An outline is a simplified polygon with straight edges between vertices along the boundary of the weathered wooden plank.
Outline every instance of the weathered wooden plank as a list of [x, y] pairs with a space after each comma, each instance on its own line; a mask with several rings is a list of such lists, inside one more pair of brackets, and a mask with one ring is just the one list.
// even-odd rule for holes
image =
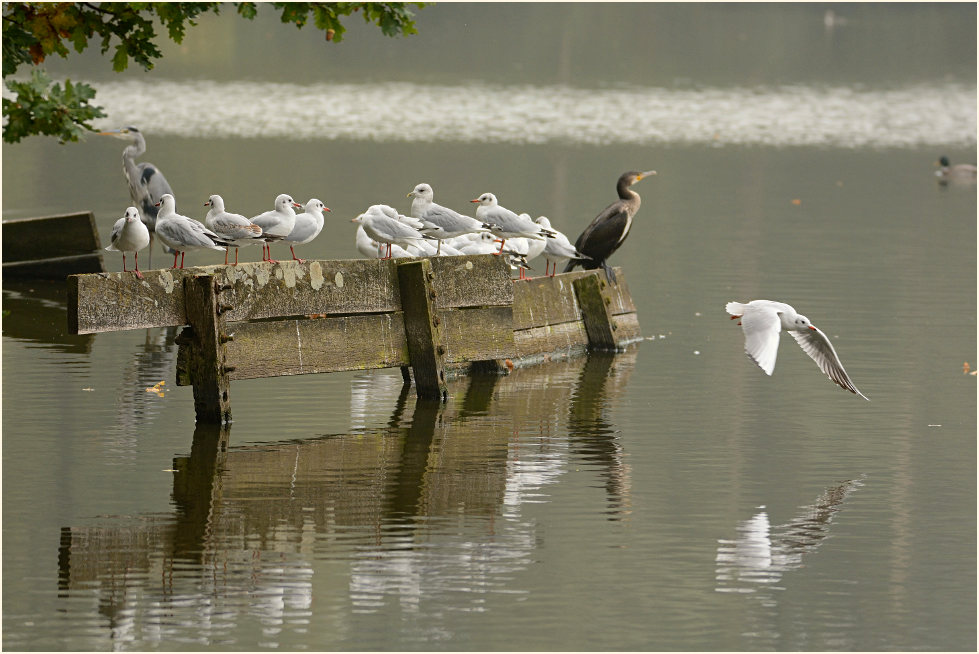
[[211, 275], [197, 275], [183, 280], [187, 319], [193, 332], [193, 345], [190, 351], [190, 356], [185, 359], [188, 375], [193, 384], [193, 389], [196, 418], [198, 422], [215, 423], [231, 422], [229, 369], [226, 358], [224, 344], [227, 338], [223, 331], [224, 326], [221, 316], [220, 288]]
[[[357, 260], [285, 261], [275, 264], [260, 262], [242, 263], [237, 266], [201, 266], [182, 270], [160, 269], [144, 271], [144, 280], [130, 273], [119, 272], [77, 276], [69, 279], [69, 326], [77, 334], [186, 324], [183, 306], [183, 278], [197, 274], [213, 274], [223, 285], [232, 286], [221, 298], [233, 307], [225, 317], [229, 321], [295, 316], [321, 313], [336, 314], [370, 313], [399, 310], [401, 306], [395, 261]], [[497, 284], [497, 263], [483, 257], [455, 257], [452, 265], [441, 263], [442, 285], [451, 290], [446, 297], [437, 296], [440, 307], [498, 305], [512, 290], [505, 284]], [[469, 259], [474, 267], [463, 276], [464, 282], [454, 285], [450, 279], [453, 265], [465, 269]]]
[[[566, 322], [581, 319], [581, 312], [573, 288], [573, 282], [588, 276], [604, 276], [603, 271], [575, 271], [550, 277], [539, 277], [526, 281], [517, 281], [513, 283], [514, 293], [514, 329], [522, 329]], [[624, 273], [620, 274], [621, 268], [615, 267], [619, 284], [609, 286], [609, 295], [611, 299], [610, 309], [613, 315], [636, 311], [627, 287]]]
[[590, 275], [577, 279], [573, 282], [586, 331], [588, 335], [590, 349], [604, 350], [615, 349], [617, 327], [613, 322], [612, 314], [609, 308], [612, 300], [608, 291], [609, 284], [604, 276]]
[[65, 256], [28, 261], [6, 262], [2, 264], [3, 275], [7, 278], [18, 278], [47, 279], [64, 281], [69, 275], [104, 272], [105, 268], [102, 253], [96, 254], [89, 254]]
[[225, 317], [229, 321], [320, 313], [363, 313], [395, 310], [401, 307], [393, 268], [389, 263], [375, 260], [338, 260], [332, 261], [282, 262], [278, 264], [242, 263], [237, 266], [207, 266], [173, 270], [159, 269], [144, 271], [144, 279], [140, 280], [131, 273], [118, 272], [69, 277], [68, 312], [70, 331], [79, 334], [186, 324], [183, 295], [183, 279], [198, 274], [211, 274], [230, 289], [223, 294], [222, 300], [233, 307]]
[[11, 262], [90, 254], [102, 248], [93, 214], [89, 211], [76, 213], [14, 220], [6, 220], [2, 222], [2, 258], [4, 263]]
[[441, 328], [441, 319], [437, 316], [434, 306], [438, 294], [432, 285], [435, 276], [429, 259], [421, 259], [398, 264], [397, 269], [403, 312], [406, 338], [416, 392], [420, 398], [443, 399], [447, 397], [444, 356], [446, 351]]
[[514, 332], [514, 340], [517, 359], [521, 358], [565, 350], [572, 350], [585, 349], [589, 341], [582, 321], [578, 320], [554, 325], [518, 330]]
[[299, 319], [228, 324], [227, 328], [234, 338], [226, 344], [228, 364], [235, 367], [228, 375], [232, 381], [276, 376], [394, 367], [409, 363], [403, 318], [400, 312], [383, 314], [370, 314], [312, 319]]
[[616, 348], [621, 349], [627, 344], [642, 340], [642, 336], [637, 314], [633, 312], [613, 316], [613, 320], [616, 327]]
[[327, 260], [299, 262], [285, 261], [272, 265], [260, 262], [235, 266], [219, 266], [223, 282], [234, 287], [224, 296], [233, 307], [227, 318], [232, 321], [325, 313], [336, 314], [382, 312], [400, 309], [399, 290], [393, 264], [387, 261], [357, 259], [353, 260]]
[[462, 257], [434, 257], [430, 259], [433, 275], [432, 284], [436, 292], [435, 308], [505, 305], [512, 305], [514, 296], [509, 266], [502, 258], [491, 254]]
[[448, 363], [456, 363], [514, 357], [515, 352], [512, 323], [512, 308], [508, 307], [477, 307], [445, 310], [438, 312], [446, 351], [444, 360]]
[[514, 293], [514, 329], [524, 329], [552, 324], [557, 324], [581, 319], [573, 286], [573, 281], [581, 277], [581, 271], [554, 276], [533, 278], [529, 281], [513, 281]]

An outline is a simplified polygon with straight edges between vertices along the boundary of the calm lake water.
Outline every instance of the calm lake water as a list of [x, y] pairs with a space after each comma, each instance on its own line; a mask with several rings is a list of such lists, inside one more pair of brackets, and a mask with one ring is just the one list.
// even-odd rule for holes
[[[976, 160], [975, 5], [839, 5], [831, 28], [817, 5], [448, 5], [419, 11], [419, 36], [389, 40], [354, 22], [340, 47], [271, 20], [207, 19], [152, 72], [109, 76], [94, 55], [53, 70], [95, 83], [112, 118], [99, 127], [135, 123], [149, 135], [146, 156], [167, 174], [182, 213], [201, 219], [207, 196], [220, 192], [234, 212], [257, 215], [282, 191], [332, 207], [323, 235], [297, 252], [305, 258], [357, 258], [350, 217], [381, 201], [407, 211], [406, 193], [419, 181], [431, 182], [441, 203], [460, 208], [486, 190], [514, 209], [545, 216], [572, 237], [613, 198], [617, 175], [630, 169], [659, 171], [635, 187], [644, 199], [630, 238], [612, 260], [625, 270], [645, 340], [616, 355], [597, 354], [518, 369], [508, 376], [455, 379], [446, 404], [417, 401], [395, 370], [240, 381], [231, 386], [234, 422], [225, 432], [195, 425], [192, 390], [174, 387], [175, 329], [68, 336], [63, 284], [3, 282], [3, 648], [10, 650], [973, 650], [976, 646], [976, 389], [977, 347], [976, 187], [938, 187], [933, 162], [944, 153], [955, 162]], [[91, 209], [103, 240], [128, 203], [117, 140], [94, 137], [66, 147], [39, 138], [3, 148], [3, 212], [5, 219]], [[741, 332], [725, 315], [724, 302], [759, 298], [787, 300], [828, 334], [867, 402], [831, 384], [788, 337], [770, 379], [744, 356]], [[187, 264], [218, 264], [220, 254], [190, 254]], [[121, 270], [120, 256], [106, 252], [107, 268]], [[154, 266], [170, 264], [157, 248]]]

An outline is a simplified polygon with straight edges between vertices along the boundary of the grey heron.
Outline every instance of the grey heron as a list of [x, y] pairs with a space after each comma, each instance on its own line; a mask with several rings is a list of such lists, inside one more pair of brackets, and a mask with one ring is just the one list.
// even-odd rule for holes
[[[123, 171], [128, 183], [131, 200], [139, 210], [141, 219], [149, 229], [151, 247], [158, 212], [157, 204], [164, 193], [174, 193], [162, 172], [154, 164], [147, 162], [136, 162], [135, 158], [145, 153], [146, 149], [145, 138], [138, 128], [131, 125], [114, 130], [99, 132], [100, 135], [110, 136], [129, 142], [122, 152]], [[151, 265], [151, 248], [149, 265]]]

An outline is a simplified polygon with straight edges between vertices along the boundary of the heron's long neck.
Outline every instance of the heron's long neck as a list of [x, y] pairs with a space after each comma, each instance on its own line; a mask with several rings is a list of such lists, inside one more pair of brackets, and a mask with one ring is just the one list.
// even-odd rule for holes
[[128, 179], [133, 192], [133, 197], [136, 201], [135, 189], [135, 185], [141, 177], [134, 158], [144, 153], [146, 149], [144, 140], [140, 139], [124, 148], [122, 156], [125, 175]]

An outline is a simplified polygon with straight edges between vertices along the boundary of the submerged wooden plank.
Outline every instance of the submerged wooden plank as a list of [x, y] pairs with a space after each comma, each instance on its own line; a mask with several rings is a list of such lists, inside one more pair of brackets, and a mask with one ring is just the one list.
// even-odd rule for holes
[[29, 260], [90, 254], [104, 247], [100, 242], [94, 216], [91, 211], [24, 219], [2, 221], [2, 258], [4, 263]]
[[236, 368], [228, 374], [231, 380], [340, 371], [395, 367], [409, 363], [405, 338], [403, 318], [399, 311], [393, 313], [231, 324], [226, 327], [234, 339], [226, 344], [228, 362]]
[[3, 276], [7, 278], [31, 279], [47, 279], [64, 281], [69, 275], [104, 272], [103, 254], [88, 254], [67, 256], [28, 261], [4, 262], [2, 266]]

